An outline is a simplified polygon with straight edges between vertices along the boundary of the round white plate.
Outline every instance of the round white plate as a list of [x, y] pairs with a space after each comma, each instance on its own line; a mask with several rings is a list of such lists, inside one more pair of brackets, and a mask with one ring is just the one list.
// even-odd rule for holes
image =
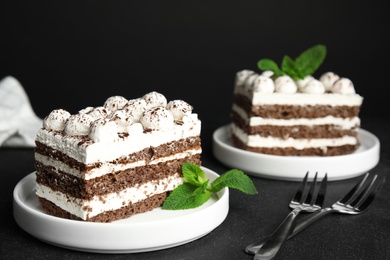
[[217, 129], [213, 134], [213, 154], [218, 160], [227, 166], [239, 169], [252, 176], [295, 181], [301, 181], [308, 170], [314, 175], [316, 171], [320, 177], [327, 173], [329, 180], [339, 180], [356, 177], [372, 169], [378, 164], [380, 155], [380, 144], [378, 138], [374, 135], [367, 131], [360, 129], [358, 133], [358, 137], [361, 143], [359, 149], [352, 154], [339, 156], [324, 157], [314, 156], [316, 157], [304, 156], [279, 156], [262, 154], [243, 150], [233, 146], [231, 138], [230, 123]]
[[[198, 208], [186, 210], [164, 210], [157, 208], [149, 212], [134, 215], [129, 218], [108, 223], [97, 223], [71, 220], [55, 217], [44, 213], [35, 194], [35, 171], [22, 179], [14, 188], [14, 194], [13, 211], [15, 220], [22, 229], [41, 240], [57, 246], [80, 251], [99, 253], [134, 253], [158, 250], [178, 246], [203, 237], [221, 224], [227, 216], [229, 208], [229, 189], [225, 188], [217, 193], [204, 204]], [[211, 181], [220, 176], [209, 169], [201, 167]]]

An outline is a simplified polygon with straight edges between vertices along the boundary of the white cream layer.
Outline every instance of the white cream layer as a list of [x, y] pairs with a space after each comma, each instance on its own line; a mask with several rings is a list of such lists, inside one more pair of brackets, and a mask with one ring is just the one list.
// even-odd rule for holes
[[36, 188], [36, 192], [37, 196], [45, 198], [64, 210], [85, 220], [107, 211], [116, 210], [128, 205], [131, 203], [136, 203], [146, 199], [154, 195], [175, 189], [178, 186], [183, 183], [183, 179], [178, 175], [168, 177], [164, 179], [156, 181], [152, 181], [148, 183], [125, 189], [119, 192], [110, 193], [102, 196], [95, 196], [90, 200], [84, 200], [72, 197], [63, 193], [56, 191], [37, 183]]
[[272, 137], [263, 137], [259, 135], [247, 135], [244, 131], [234, 124], [232, 124], [231, 129], [235, 136], [248, 146], [252, 147], [273, 148], [281, 148], [292, 147], [298, 150], [301, 150], [307, 148], [317, 148], [326, 149], [329, 145], [329, 147], [346, 145], [353, 145], [357, 144], [357, 138], [350, 136], [345, 136], [340, 138], [316, 139], [298, 139], [290, 138], [284, 139]]
[[292, 119], [273, 119], [258, 117], [254, 117], [248, 118], [247, 113], [240, 107], [234, 104], [232, 110], [238, 114], [243, 120], [251, 126], [269, 125], [282, 126], [307, 125], [305, 126], [322, 125], [328, 125], [328, 124], [337, 126], [341, 129], [348, 129], [360, 126], [360, 118], [356, 117], [352, 118], [339, 118], [331, 116], [320, 118], [308, 119], [304, 118]]
[[[108, 162], [103, 162], [98, 168], [94, 168], [89, 171], [85, 172], [80, 172], [79, 170], [72, 168], [60, 161], [55, 160], [49, 157], [36, 153], [35, 156], [35, 160], [47, 166], [55, 167], [55, 172], [64, 172], [77, 177], [85, 180], [89, 180], [103, 175], [137, 167], [146, 166], [146, 160], [141, 160], [131, 163], [127, 164], [123, 164]], [[181, 159], [195, 155], [201, 153], [201, 149], [196, 150], [188, 150], [182, 153], [178, 153], [173, 155], [161, 158], [156, 159], [148, 162], [148, 165], [158, 164], [158, 163]]]
[[156, 147], [163, 144], [190, 137], [196, 137], [200, 135], [201, 127], [201, 122], [198, 120], [196, 114], [191, 117], [193, 123], [188, 123], [181, 125], [175, 124], [173, 129], [144, 132], [142, 128], [132, 131], [127, 137], [119, 138], [115, 141], [111, 142], [92, 142], [80, 144], [81, 140], [78, 136], [68, 136], [64, 135], [60, 132], [52, 131], [41, 128], [38, 132], [36, 140], [56, 150], [58, 150], [82, 163], [89, 164], [97, 162], [103, 162], [112, 161], [126, 154], [131, 154], [142, 150], [151, 146]]
[[245, 96], [251, 101], [253, 105], [318, 105], [341, 106], [360, 106], [363, 101], [363, 97], [357, 94], [345, 94], [331, 93], [319, 94], [297, 93], [290, 94], [282, 93], [264, 93], [254, 92], [240, 86], [235, 87], [235, 92]]

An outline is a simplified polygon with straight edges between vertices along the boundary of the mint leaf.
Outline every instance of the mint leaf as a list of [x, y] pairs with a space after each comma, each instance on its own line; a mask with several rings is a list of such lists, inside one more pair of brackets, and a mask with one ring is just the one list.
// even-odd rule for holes
[[269, 59], [260, 59], [262, 60], [258, 61], [258, 67], [262, 70], [269, 70], [274, 72], [274, 76], [281, 76], [285, 74], [279, 67], [275, 62]]
[[220, 176], [212, 182], [211, 187], [211, 191], [213, 192], [217, 192], [222, 189], [226, 187], [233, 188], [239, 190], [244, 193], [253, 195], [258, 193], [250, 178], [241, 171], [236, 169], [232, 169]]
[[210, 198], [211, 194], [207, 189], [208, 181], [199, 187], [193, 185], [189, 183], [184, 183], [175, 188], [172, 192], [164, 202], [162, 206], [162, 209], [170, 210], [185, 209], [195, 208], [200, 206], [206, 202]]
[[236, 169], [231, 170], [221, 175], [209, 185], [210, 180], [207, 177], [202, 169], [197, 165], [193, 163], [183, 163], [182, 168], [184, 179], [184, 183], [175, 188], [162, 204], [162, 209], [173, 210], [186, 209], [195, 208], [204, 204], [211, 196], [211, 192], [217, 192], [226, 187], [237, 189], [247, 194], [257, 194], [257, 191], [250, 178], [241, 171]]
[[282, 64], [282, 70], [286, 72], [285, 73], [294, 79], [298, 78], [299, 76], [299, 71], [297, 71], [296, 65], [295, 61], [290, 58], [290, 57], [286, 55], [283, 57]]
[[183, 163], [182, 168], [182, 172], [186, 181], [194, 185], [199, 186], [203, 184], [207, 179], [206, 175], [202, 169], [197, 165], [193, 163]]
[[270, 70], [274, 72], [274, 77], [285, 75], [289, 76], [295, 80], [302, 79], [309, 75], [312, 75], [319, 67], [323, 62], [325, 58], [327, 53], [327, 49], [324, 45], [318, 44], [308, 49], [303, 52], [294, 60], [286, 55], [284, 56], [281, 65], [281, 69], [274, 60], [266, 59], [262, 59], [258, 61], [258, 67], [262, 70]]
[[296, 67], [300, 73], [300, 78], [302, 79], [307, 76], [313, 74], [320, 66], [323, 62], [326, 56], [327, 51], [325, 46], [323, 45], [318, 44], [308, 49], [302, 53], [295, 59]]

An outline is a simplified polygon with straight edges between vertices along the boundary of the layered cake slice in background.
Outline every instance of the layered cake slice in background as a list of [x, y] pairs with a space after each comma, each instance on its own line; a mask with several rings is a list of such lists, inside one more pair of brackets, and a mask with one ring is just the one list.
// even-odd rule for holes
[[326, 55], [326, 48], [322, 45], [317, 45], [302, 53], [297, 59], [293, 60], [285, 55], [280, 69], [272, 60], [264, 59], [259, 61], [258, 66], [263, 70], [260, 74], [250, 70], [243, 70], [238, 72], [236, 77], [231, 115], [231, 135], [234, 146], [248, 151], [266, 154], [284, 156], [332, 156], [350, 154], [357, 150], [360, 144], [358, 137], [358, 130], [360, 126], [359, 112], [364, 98], [356, 93], [352, 81], [333, 72], [326, 72], [316, 79], [313, 75], [314, 71], [319, 67]]
[[43, 126], [39, 131], [36, 138], [35, 158], [36, 176], [36, 192], [43, 210], [50, 215], [71, 219], [94, 222], [109, 222], [129, 217], [137, 213], [149, 211], [162, 205], [169, 193], [183, 182], [181, 168], [182, 162], [192, 162], [201, 166], [201, 122], [193, 111], [193, 107], [181, 99], [168, 102], [165, 96], [157, 92], [150, 92], [139, 98], [128, 100], [121, 96], [113, 96], [107, 99], [105, 103], [98, 107], [87, 107], [72, 115], [64, 109], [53, 110], [43, 121]]

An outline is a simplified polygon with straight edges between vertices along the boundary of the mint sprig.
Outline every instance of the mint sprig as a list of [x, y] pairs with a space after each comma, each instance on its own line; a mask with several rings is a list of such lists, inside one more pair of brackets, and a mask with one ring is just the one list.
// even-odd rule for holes
[[288, 75], [295, 80], [304, 79], [306, 76], [311, 75], [318, 69], [323, 62], [326, 56], [327, 50], [324, 45], [319, 44], [310, 48], [303, 52], [294, 60], [286, 55], [284, 56], [281, 65], [281, 69], [274, 60], [266, 59], [262, 59], [258, 61], [258, 65], [259, 69], [264, 70], [270, 70], [274, 72], [275, 77], [286, 75]]
[[198, 207], [204, 204], [211, 196], [211, 194], [219, 191], [226, 187], [233, 188], [238, 190], [246, 194], [253, 195], [258, 193], [251, 179], [240, 170], [234, 169], [228, 171], [221, 175], [209, 184], [210, 182], [203, 170], [197, 165], [193, 163], [183, 163], [182, 167], [182, 171], [184, 178], [184, 183], [175, 188], [162, 204], [162, 209], [169, 210], [189, 209]]

